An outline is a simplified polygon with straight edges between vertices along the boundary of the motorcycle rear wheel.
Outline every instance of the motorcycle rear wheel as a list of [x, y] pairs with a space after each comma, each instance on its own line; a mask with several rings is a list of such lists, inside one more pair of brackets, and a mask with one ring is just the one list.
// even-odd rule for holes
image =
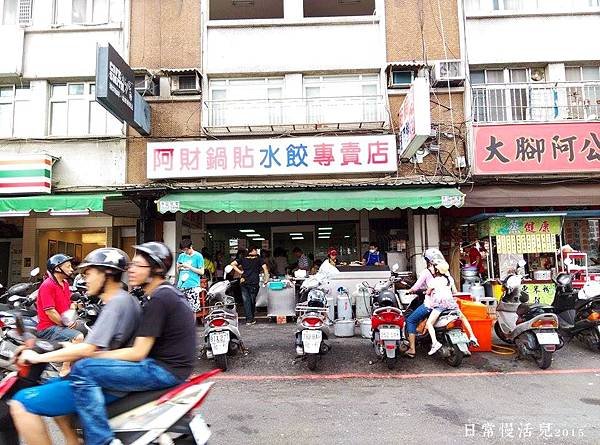
[[228, 366], [228, 359], [227, 354], [219, 354], [214, 356], [214, 357], [217, 367], [221, 369], [222, 371], [226, 371]]
[[317, 365], [318, 354], [312, 353], [311, 354], [307, 354], [307, 365], [309, 370], [313, 371], [316, 369]]
[[546, 350], [542, 348], [537, 351], [536, 350], [535, 359], [536, 363], [540, 369], [546, 369], [550, 367], [552, 362], [552, 352], [546, 351]]
[[448, 364], [453, 367], [458, 367], [461, 365], [463, 358], [464, 354], [463, 353], [458, 346], [459, 345], [452, 345], [451, 352], [450, 356], [446, 357], [445, 359]]

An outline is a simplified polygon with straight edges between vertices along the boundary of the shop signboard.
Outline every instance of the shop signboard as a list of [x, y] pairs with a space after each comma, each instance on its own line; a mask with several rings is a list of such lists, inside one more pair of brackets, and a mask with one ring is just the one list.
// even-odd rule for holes
[[22, 155], [2, 154], [0, 157], [0, 195], [29, 194], [51, 194], [52, 166], [52, 160], [51, 156], [45, 154], [29, 155]]
[[317, 137], [301, 137], [269, 139], [221, 140], [162, 142], [152, 142], [147, 144], [147, 175], [149, 179], [221, 177], [246, 176], [295, 176], [381, 172], [396, 172], [398, 167], [396, 141], [395, 135], [375, 135], [369, 136]]
[[485, 236], [518, 235], [549, 234], [556, 235], [561, 233], [561, 216], [539, 216], [525, 217], [500, 217], [490, 218], [487, 222], [487, 234], [479, 234]]
[[411, 158], [431, 134], [431, 119], [429, 89], [429, 84], [427, 79], [423, 77], [419, 77], [414, 80], [409, 91], [400, 107], [399, 113], [400, 131], [399, 129], [401, 150], [400, 158]]
[[477, 125], [473, 127], [475, 144], [474, 155], [474, 175], [489, 175], [542, 174], [600, 172], [600, 122], [554, 122], [546, 123], [488, 125]]
[[150, 111], [149, 106], [145, 100], [135, 89], [135, 77], [133, 71], [112, 46], [108, 45], [97, 47], [96, 76], [96, 101], [119, 120], [127, 123], [133, 127], [141, 134], [146, 136], [150, 134]]

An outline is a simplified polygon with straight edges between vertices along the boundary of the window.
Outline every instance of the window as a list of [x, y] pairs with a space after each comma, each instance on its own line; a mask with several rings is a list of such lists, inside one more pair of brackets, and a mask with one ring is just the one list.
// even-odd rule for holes
[[2, 25], [13, 25], [17, 23], [17, 6], [18, 0], [4, 0], [3, 4], [2, 15]]
[[600, 118], [600, 66], [572, 66], [565, 68], [565, 76], [566, 80], [569, 84], [566, 89], [566, 98], [568, 106], [568, 116], [572, 118], [579, 119]]
[[381, 120], [379, 102], [379, 74], [363, 74], [361, 75], [344, 75], [310, 76], [304, 77], [304, 86], [308, 123], [368, 122]]
[[28, 84], [18, 85], [0, 85], [0, 137], [22, 137], [29, 136], [28, 131], [29, 127], [28, 123], [31, 115], [30, 110], [31, 103], [30, 100], [30, 89]]
[[87, 82], [75, 82], [66, 84], [51, 84], [50, 103], [49, 134], [55, 136], [71, 136], [94, 135], [121, 134], [122, 124], [95, 101], [95, 84]]
[[54, 0], [54, 23], [61, 24], [94, 24], [117, 23], [123, 20], [123, 10], [124, 6], [122, 0]]
[[416, 74], [412, 71], [391, 71], [391, 78], [390, 87], [410, 87], [411, 84]]
[[211, 99], [209, 107], [209, 125], [217, 126], [222, 125], [244, 125], [281, 124], [285, 106], [281, 100], [284, 84], [284, 78], [280, 77], [272, 78], [242, 79], [227, 79], [209, 80], [209, 95]]

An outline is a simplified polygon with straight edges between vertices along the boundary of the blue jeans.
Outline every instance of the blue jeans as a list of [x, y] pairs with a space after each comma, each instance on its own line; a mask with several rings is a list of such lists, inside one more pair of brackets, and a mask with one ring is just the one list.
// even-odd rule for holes
[[107, 445], [114, 437], [109, 424], [105, 404], [105, 397], [102, 390], [130, 392], [158, 390], [181, 384], [182, 380], [163, 368], [153, 359], [147, 359], [137, 362], [108, 359], [87, 358], [76, 362], [73, 367], [68, 377], [71, 383], [76, 408], [84, 433], [85, 445]]
[[241, 291], [244, 307], [245, 316], [246, 322], [254, 321], [256, 301], [256, 297], [258, 293], [259, 289], [259, 285], [253, 285], [241, 284]]
[[422, 304], [409, 315], [406, 319], [406, 328], [408, 334], [416, 334], [418, 325], [423, 319], [427, 318], [431, 311], [429, 308]]

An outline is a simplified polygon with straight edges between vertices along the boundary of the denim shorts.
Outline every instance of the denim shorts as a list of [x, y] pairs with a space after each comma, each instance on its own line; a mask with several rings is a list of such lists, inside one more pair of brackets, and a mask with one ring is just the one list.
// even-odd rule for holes
[[[69, 379], [56, 378], [45, 384], [24, 389], [17, 392], [13, 398], [13, 400], [20, 402], [28, 412], [41, 416], [52, 417], [70, 415], [76, 413], [75, 405], [72, 391]], [[106, 405], [120, 398], [105, 392], [103, 397], [105, 397]]]
[[62, 326], [51, 326], [37, 333], [38, 337], [45, 340], [57, 342], [63, 341], [64, 342], [72, 341], [72, 339], [83, 333], [78, 330], [69, 328]]

